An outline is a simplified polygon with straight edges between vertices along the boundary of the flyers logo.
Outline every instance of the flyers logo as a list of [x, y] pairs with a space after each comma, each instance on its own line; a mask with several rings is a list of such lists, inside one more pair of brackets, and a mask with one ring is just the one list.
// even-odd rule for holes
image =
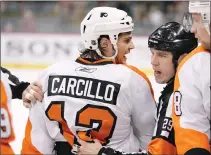
[[100, 17], [107, 17], [109, 15], [107, 13], [103, 12], [101, 12]]

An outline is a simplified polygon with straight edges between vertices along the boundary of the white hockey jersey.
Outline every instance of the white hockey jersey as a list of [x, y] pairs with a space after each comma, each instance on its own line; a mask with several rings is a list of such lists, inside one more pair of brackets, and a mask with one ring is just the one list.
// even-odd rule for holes
[[91, 141], [94, 139], [99, 139], [103, 145], [127, 152], [136, 151], [140, 149], [146, 149], [152, 137], [155, 124], [155, 116], [156, 106], [151, 85], [145, 74], [134, 67], [130, 66], [114, 64], [111, 60], [104, 59], [92, 63], [79, 57], [75, 62], [65, 61], [51, 66], [44, 71], [40, 79], [44, 89], [44, 98], [43, 102], [34, 104], [31, 110], [26, 130], [26, 134], [23, 143], [22, 154], [37, 153], [48, 154], [52, 153], [55, 141], [67, 141], [72, 146], [76, 143], [78, 138], [87, 141]]
[[[199, 46], [184, 58], [178, 67], [175, 79], [174, 88], [174, 95], [173, 118], [173, 124], [175, 131], [175, 141], [177, 148], [177, 154], [185, 154], [192, 149], [199, 148], [204, 149], [210, 152], [209, 140], [210, 138], [210, 77], [210, 52], [205, 50], [202, 46]], [[195, 154], [204, 154], [199, 152]]]

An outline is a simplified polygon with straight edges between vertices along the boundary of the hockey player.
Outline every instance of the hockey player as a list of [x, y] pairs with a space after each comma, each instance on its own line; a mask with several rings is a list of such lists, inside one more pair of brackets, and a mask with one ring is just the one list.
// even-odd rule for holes
[[57, 154], [68, 154], [77, 153], [76, 146], [78, 138], [90, 142], [97, 138], [103, 144], [118, 150], [122, 150], [127, 152], [136, 151], [140, 149], [146, 149], [152, 136], [155, 123], [155, 115], [156, 105], [154, 101], [151, 85], [145, 74], [140, 71], [136, 68], [125, 64], [126, 60], [125, 55], [129, 53], [134, 47], [132, 40], [133, 23], [131, 17], [125, 12], [116, 8], [106, 7], [98, 7], [91, 10], [84, 19], [81, 24], [81, 33], [86, 48], [75, 62], [67, 61], [61, 62], [47, 68], [37, 81], [41, 81], [43, 87], [44, 95], [43, 103], [32, 104], [26, 129], [21, 154], [52, 154], [55, 144], [56, 148]]
[[1, 127], [0, 142], [1, 140], [0, 147], [0, 154], [5, 154], [9, 155], [14, 154], [14, 153], [9, 143], [13, 141], [15, 138], [15, 137], [12, 124], [12, 119], [10, 106], [12, 98], [12, 94], [11, 89], [9, 83], [9, 81], [5, 74], [1, 71], [1, 107], [0, 105], [1, 111]]
[[[22, 98], [22, 94], [23, 92], [29, 84], [28, 82], [20, 82], [18, 78], [16, 76], [12, 75], [10, 71], [5, 68], [1, 67], [0, 69], [1, 73], [1, 111], [1, 138], [1, 145], [0, 154], [14, 154], [14, 153], [9, 143], [13, 141], [14, 141], [15, 137], [12, 124], [11, 105], [11, 100], [14, 99], [20, 99]], [[33, 99], [37, 99], [38, 100], [42, 99], [42, 95], [38, 94], [41, 90], [41, 86], [35, 82], [36, 83], [31, 83], [30, 87], [30, 91], [33, 91]]]
[[111, 148], [102, 147], [102, 145], [97, 141], [91, 144], [81, 141], [82, 145], [79, 150], [80, 154], [87, 154], [110, 155], [137, 155], [145, 155], [149, 154], [156, 155], [177, 155], [177, 152], [175, 144], [174, 131], [172, 123], [172, 103], [170, 97], [173, 92], [174, 82], [174, 78], [178, 64], [187, 54], [197, 47], [197, 40], [192, 33], [186, 32], [181, 24], [174, 22], [170, 22], [163, 25], [153, 32], [149, 37], [148, 41], [148, 45], [152, 53], [151, 62], [154, 72], [155, 79], [157, 83], [162, 84], [167, 84], [159, 97], [159, 101], [157, 109], [157, 120], [152, 139], [148, 147], [148, 153], [145, 151], [134, 153], [125, 153], [117, 151]]
[[210, 1], [194, 1], [189, 3], [189, 13], [185, 14], [183, 22], [186, 31], [190, 31], [194, 33], [196, 38], [198, 39], [201, 45], [194, 50], [179, 64], [175, 79], [174, 92], [173, 120], [173, 124], [175, 128], [175, 137], [177, 148], [178, 154], [191, 155], [210, 155], [210, 147], [209, 143], [210, 137], [210, 50]]

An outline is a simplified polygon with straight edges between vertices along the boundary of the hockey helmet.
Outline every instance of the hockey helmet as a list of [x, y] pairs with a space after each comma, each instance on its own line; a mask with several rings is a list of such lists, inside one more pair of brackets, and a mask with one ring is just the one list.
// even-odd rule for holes
[[174, 60], [178, 60], [178, 59], [182, 54], [191, 52], [191, 51], [197, 47], [198, 43], [193, 33], [187, 32], [184, 29], [182, 25], [176, 22], [169, 22], [161, 26], [157, 29], [149, 36], [148, 41], [148, 46], [149, 48], [153, 48], [158, 50], [167, 51], [172, 53], [174, 57]]

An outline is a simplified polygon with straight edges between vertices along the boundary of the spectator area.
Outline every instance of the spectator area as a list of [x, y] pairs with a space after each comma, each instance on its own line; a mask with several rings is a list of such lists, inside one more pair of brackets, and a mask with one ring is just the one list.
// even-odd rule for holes
[[182, 20], [183, 13], [187, 11], [188, 7], [188, 2], [176, 1], [118, 1], [114, 2], [108, 1], [61, 1], [58, 2], [54, 1], [18, 1], [14, 2], [10, 1], [1, 1], [1, 32], [29, 32], [52, 33], [79, 33], [80, 29], [80, 23], [83, 18], [91, 8], [98, 6], [112, 6], [126, 11], [129, 15], [133, 17], [135, 25], [134, 34], [139, 35], [149, 35], [151, 32], [153, 30], [162, 24], [169, 21], [174, 21], [181, 22]]

